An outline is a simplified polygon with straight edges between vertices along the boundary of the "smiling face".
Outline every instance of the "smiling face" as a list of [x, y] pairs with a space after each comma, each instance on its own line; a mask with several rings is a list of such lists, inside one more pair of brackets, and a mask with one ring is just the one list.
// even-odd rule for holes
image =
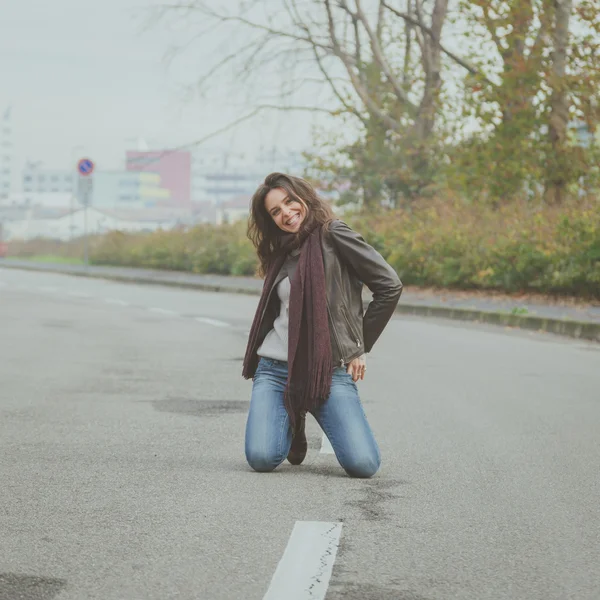
[[302, 223], [306, 219], [307, 209], [306, 204], [292, 197], [282, 188], [276, 188], [269, 191], [265, 198], [265, 208], [277, 226], [285, 232], [294, 233], [298, 232]]

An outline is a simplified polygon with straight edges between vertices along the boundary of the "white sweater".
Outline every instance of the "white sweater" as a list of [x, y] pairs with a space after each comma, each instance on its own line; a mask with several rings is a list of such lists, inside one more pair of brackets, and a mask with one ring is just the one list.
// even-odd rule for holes
[[289, 303], [291, 284], [289, 277], [285, 277], [277, 286], [277, 292], [280, 302], [280, 312], [274, 322], [273, 327], [266, 336], [263, 342], [257, 352], [259, 356], [287, 362], [288, 358], [288, 338], [289, 316]]

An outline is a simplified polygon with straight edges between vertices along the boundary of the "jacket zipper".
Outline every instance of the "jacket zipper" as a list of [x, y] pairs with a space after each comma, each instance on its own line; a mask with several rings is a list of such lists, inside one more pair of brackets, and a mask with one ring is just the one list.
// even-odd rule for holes
[[346, 306], [342, 303], [342, 311], [347, 324], [350, 331], [355, 338], [356, 343], [358, 348], [362, 347], [361, 346], [360, 337], [359, 337], [350, 320]]
[[[338, 349], [340, 356], [341, 356], [340, 361], [340, 367], [343, 367], [345, 363], [344, 364], [344, 359], [342, 355], [342, 350], [341, 346], [332, 318], [330, 318], [331, 326], [333, 333]], [[326, 301], [328, 313], [328, 316], [331, 317], [331, 312], [328, 299]]]
[[[350, 359], [347, 360], [343, 357], [342, 352], [341, 344], [338, 337], [337, 332], [333, 323], [333, 319], [331, 319], [332, 325], [331, 329], [332, 329], [336, 343], [338, 347], [339, 352], [341, 356], [340, 361], [340, 367], [344, 367], [346, 363], [360, 355], [360, 354], [356, 355], [352, 354]], [[356, 336], [356, 333], [351, 326], [345, 314], [344, 313], [344, 317], [352, 334]], [[359, 338], [357, 336], [356, 342], [359, 349], [361, 347], [361, 343]], [[329, 308], [329, 303], [327, 300], [327, 307], [329, 315], [331, 315], [330, 306]]]

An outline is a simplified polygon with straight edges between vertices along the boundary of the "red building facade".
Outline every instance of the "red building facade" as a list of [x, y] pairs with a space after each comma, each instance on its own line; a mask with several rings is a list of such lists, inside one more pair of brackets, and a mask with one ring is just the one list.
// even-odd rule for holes
[[127, 171], [140, 171], [160, 174], [162, 188], [170, 189], [172, 196], [171, 205], [179, 207], [191, 207], [191, 153], [186, 151], [168, 150], [160, 150], [156, 151], [126, 151]]

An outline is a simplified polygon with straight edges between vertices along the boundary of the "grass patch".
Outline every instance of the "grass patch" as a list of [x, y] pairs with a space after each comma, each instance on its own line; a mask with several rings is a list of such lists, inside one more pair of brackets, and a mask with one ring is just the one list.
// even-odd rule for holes
[[84, 264], [84, 260], [81, 258], [72, 257], [55, 255], [35, 255], [33, 256], [29, 256], [17, 257], [21, 260], [25, 260], [33, 262], [44, 263], [71, 264]]

